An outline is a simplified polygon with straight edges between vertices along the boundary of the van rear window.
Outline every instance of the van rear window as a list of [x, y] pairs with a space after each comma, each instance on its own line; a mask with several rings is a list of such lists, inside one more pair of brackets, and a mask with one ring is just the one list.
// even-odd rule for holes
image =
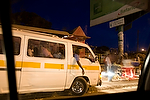
[[[19, 55], [20, 54], [20, 50], [21, 38], [16, 36], [13, 36], [13, 40], [14, 50], [14, 55]], [[1, 33], [0, 36], [0, 54], [3, 54], [4, 53], [3, 48], [3, 38]], [[9, 41], [8, 40], [8, 42], [9, 42]]]
[[28, 42], [28, 46], [27, 55], [31, 57], [39, 57], [50, 58], [65, 59], [65, 45], [60, 43], [51, 42], [38, 40], [33, 39], [29, 39]]

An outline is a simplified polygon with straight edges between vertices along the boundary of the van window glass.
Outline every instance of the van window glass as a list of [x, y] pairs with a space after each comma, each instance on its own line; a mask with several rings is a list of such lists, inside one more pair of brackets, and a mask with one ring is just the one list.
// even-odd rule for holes
[[63, 44], [51, 42], [38, 40], [33, 39], [29, 39], [28, 44], [28, 46], [27, 55], [31, 57], [39, 57], [50, 58], [65, 59], [65, 45]]
[[73, 56], [76, 52], [77, 50], [79, 53], [79, 57], [82, 58], [86, 58], [90, 60], [92, 62], [94, 62], [94, 57], [88, 48], [81, 46], [73, 45]]
[[[13, 36], [13, 40], [14, 50], [14, 55], [19, 55], [20, 53], [20, 48], [21, 38], [19, 37]], [[3, 43], [2, 45], [3, 38], [1, 34], [0, 35], [0, 54], [3, 54]]]

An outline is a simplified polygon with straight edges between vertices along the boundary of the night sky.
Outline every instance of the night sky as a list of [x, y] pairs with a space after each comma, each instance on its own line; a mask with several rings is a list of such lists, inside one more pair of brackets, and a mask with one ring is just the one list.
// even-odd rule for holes
[[[118, 33], [115, 28], [109, 28], [109, 22], [104, 23], [96, 26], [90, 27], [90, 0], [20, 0], [22, 1], [17, 0], [13, 0], [12, 5], [12, 11], [13, 13], [22, 11], [33, 12], [37, 14], [48, 21], [52, 23], [52, 29], [59, 30], [67, 29], [68, 30], [72, 30], [80, 25], [87, 36], [91, 37], [92, 38], [85, 41], [90, 45], [97, 46], [106, 46], [110, 48], [117, 48], [118, 46], [118, 37], [117, 35]], [[137, 45], [137, 32], [139, 29], [139, 49], [143, 49], [141, 48], [148, 49], [150, 42], [150, 13], [149, 13], [136, 20], [132, 23], [132, 28], [124, 32], [124, 42], [125, 46], [124, 47], [125, 51], [136, 51]]]

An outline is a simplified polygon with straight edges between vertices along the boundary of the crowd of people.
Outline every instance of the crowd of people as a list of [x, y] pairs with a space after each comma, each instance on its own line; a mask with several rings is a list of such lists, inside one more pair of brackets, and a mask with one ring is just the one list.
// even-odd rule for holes
[[[104, 70], [107, 74], [108, 78], [108, 81], [112, 81], [112, 79], [116, 72], [117, 72], [118, 75], [122, 76], [123, 72], [122, 74], [123, 70], [120, 69], [122, 69], [121, 66], [124, 67], [132, 67], [132, 70], [133, 68], [135, 72], [134, 73], [138, 72], [137, 71], [137, 67], [139, 69], [142, 69], [140, 68], [141, 66], [140, 61], [140, 57], [138, 55], [133, 59], [135, 60], [128, 59], [128, 55], [126, 54], [122, 55], [120, 58], [116, 59], [116, 62], [110, 54], [107, 54], [104, 60], [104, 65], [105, 63]], [[109, 74], [110, 72], [112, 76], [109, 76]], [[132, 64], [134, 63], [137, 65]], [[111, 60], [112, 58], [112, 62]], [[112, 74], [113, 72], [113, 76]]]

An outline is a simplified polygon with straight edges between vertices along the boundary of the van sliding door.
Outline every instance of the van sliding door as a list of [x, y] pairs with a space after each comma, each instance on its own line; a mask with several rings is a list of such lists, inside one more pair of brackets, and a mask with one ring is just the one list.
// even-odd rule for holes
[[67, 63], [66, 58], [67, 60], [66, 51], [66, 43], [61, 42], [56, 40], [54, 41], [51, 39], [45, 39], [45, 38], [41, 36], [37, 37], [25, 36], [25, 46], [27, 47], [24, 52], [23, 62], [22, 67], [21, 86], [21, 91], [28, 92], [33, 92], [48, 91], [52, 91], [63, 90], [65, 85], [66, 71], [66, 67]]

